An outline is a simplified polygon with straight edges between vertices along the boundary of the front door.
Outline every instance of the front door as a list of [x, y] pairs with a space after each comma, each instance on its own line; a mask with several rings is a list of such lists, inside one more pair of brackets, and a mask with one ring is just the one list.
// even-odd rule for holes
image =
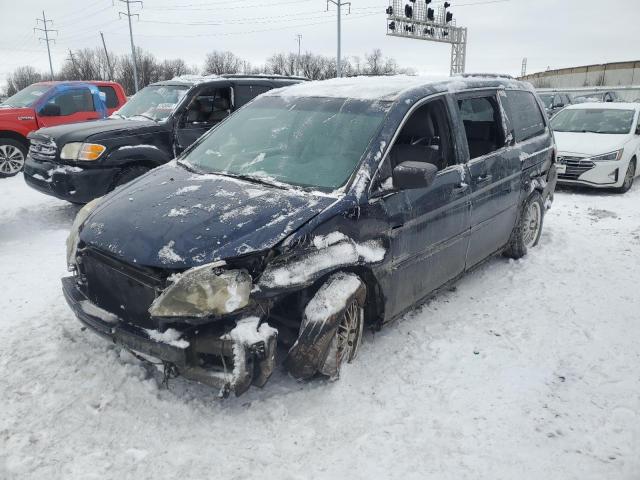
[[440, 169], [433, 184], [426, 188], [391, 192], [381, 198], [391, 228], [390, 243], [392, 258], [389, 316], [397, 315], [426, 297], [431, 292], [464, 271], [470, 217], [469, 188], [465, 182], [466, 166], [458, 163], [451, 132], [447, 103], [442, 98], [430, 102], [415, 111], [404, 126], [391, 149], [388, 158], [390, 172], [395, 165], [407, 161], [424, 161], [435, 164]]
[[185, 110], [180, 116], [177, 123], [176, 138], [176, 154], [181, 152], [192, 144], [201, 136], [218, 123], [231, 114], [233, 101], [232, 90], [230, 87], [207, 87], [195, 93], [193, 97], [189, 102]]
[[96, 110], [92, 93], [90, 89], [85, 87], [79, 87], [71, 89], [57, 92], [42, 106], [38, 110], [38, 123], [40, 127], [49, 127], [64, 124], [81, 122], [91, 120], [95, 120], [100, 118], [100, 113]]
[[[518, 201], [521, 188], [521, 169], [520, 160], [516, 149], [508, 149], [505, 128], [507, 122], [495, 91], [489, 92], [477, 92], [458, 96], [458, 105], [467, 141], [470, 159], [468, 163], [471, 187], [471, 232], [467, 257], [467, 268], [470, 268], [500, 249], [508, 243], [516, 219]], [[513, 141], [510, 135], [509, 142]]]

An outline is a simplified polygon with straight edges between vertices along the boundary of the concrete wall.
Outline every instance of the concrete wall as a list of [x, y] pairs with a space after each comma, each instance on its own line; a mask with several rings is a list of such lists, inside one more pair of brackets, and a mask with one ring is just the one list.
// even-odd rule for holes
[[636, 85], [640, 84], [640, 59], [639, 61], [621, 62], [597, 65], [593, 65], [547, 71], [527, 75], [521, 78], [532, 83], [536, 88], [575, 88], [599, 86], [619, 86]]

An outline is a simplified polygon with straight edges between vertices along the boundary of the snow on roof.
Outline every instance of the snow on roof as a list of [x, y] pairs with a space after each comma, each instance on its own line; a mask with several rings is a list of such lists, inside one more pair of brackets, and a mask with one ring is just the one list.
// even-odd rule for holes
[[177, 76], [172, 78], [171, 81], [176, 81], [195, 84], [217, 79], [222, 78], [214, 74], [201, 76], [203, 75], [184, 74], [186, 75]]
[[371, 100], [384, 99], [393, 100], [410, 89], [438, 84], [445, 85], [449, 91], [456, 91], [467, 87], [473, 82], [484, 80], [503, 82], [505, 86], [520, 83], [508, 78], [473, 76], [465, 77], [395, 75], [393, 76], [362, 76], [341, 78], [319, 81], [306, 82], [268, 92], [264, 95], [270, 95], [288, 97], [295, 97], [300, 96], [313, 97], [348, 98], [364, 100]]
[[583, 103], [579, 103], [570, 105], [565, 108], [570, 109], [600, 109], [623, 110], [636, 110], [640, 108], [640, 104], [636, 103], [626, 102], [628, 103], [620, 102], [587, 102]]

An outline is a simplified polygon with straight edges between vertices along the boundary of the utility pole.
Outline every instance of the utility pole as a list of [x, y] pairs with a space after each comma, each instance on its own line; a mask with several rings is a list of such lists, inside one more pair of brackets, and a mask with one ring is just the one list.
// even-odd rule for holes
[[[70, 59], [72, 63], [74, 71], [76, 77], [80, 77], [80, 75], [71, 49], [69, 49], [69, 53]], [[83, 79], [79, 78], [77, 78], [81, 80]]]
[[525, 57], [522, 62], [521, 77], [522, 77], [526, 76], [527, 68], [527, 58]]
[[297, 34], [296, 36], [296, 40], [298, 44], [298, 51], [297, 64], [298, 62], [297, 69], [297, 75], [300, 75], [301, 57], [301, 48], [302, 34]]
[[99, 31], [101, 37], [104, 50], [108, 68], [109, 72], [109, 80], [113, 80], [113, 72], [110, 61], [104, 38], [103, 32]]
[[336, 65], [338, 78], [342, 76], [341, 59], [341, 10], [344, 5], [349, 7], [348, 13], [350, 13], [351, 2], [345, 2], [342, 0], [327, 0], [327, 12], [329, 8], [329, 3], [334, 4], [337, 8], [337, 61]]
[[[36, 18], [36, 27], [34, 27], [34, 34], [36, 30], [44, 32], [46, 38], [39, 38], [40, 41], [45, 41], [47, 45], [48, 56], [50, 68], [50, 76], [52, 81], [54, 78], [50, 49], [50, 41], [55, 43], [55, 39], [49, 39], [49, 32], [55, 32], [57, 36], [58, 31], [53, 29], [48, 28], [48, 23], [53, 23], [52, 20], [47, 20], [44, 11], [42, 13], [42, 19]], [[42, 28], [38, 28], [38, 22], [42, 22]]]
[[128, 21], [129, 27], [131, 48], [133, 64], [135, 91], [137, 93], [139, 88], [138, 83], [137, 67], [135, 49], [133, 38], [131, 17], [135, 16], [139, 18], [139, 14], [131, 14], [130, 8], [130, 4], [135, 3], [139, 3], [142, 8], [143, 6], [143, 2], [139, 0], [117, 0], [126, 4], [127, 8], [127, 13], [119, 12], [119, 17], [126, 16], [128, 17]]

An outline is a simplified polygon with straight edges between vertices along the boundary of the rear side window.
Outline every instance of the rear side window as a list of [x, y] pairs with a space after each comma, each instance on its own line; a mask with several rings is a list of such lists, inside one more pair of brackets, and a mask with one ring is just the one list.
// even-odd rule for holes
[[235, 88], [235, 107], [238, 108], [242, 106], [250, 101], [257, 96], [270, 90], [272, 88], [267, 86], [261, 85], [237, 85]]
[[100, 92], [104, 93], [106, 96], [106, 107], [109, 109], [117, 108], [119, 104], [118, 98], [114, 88], [110, 86], [99, 86], [98, 88]]
[[75, 89], [62, 92], [54, 96], [48, 103], [52, 103], [60, 107], [60, 115], [63, 116], [74, 114], [80, 112], [84, 112], [95, 111], [93, 100], [93, 97], [89, 89]]
[[471, 159], [486, 155], [501, 148], [504, 144], [504, 137], [502, 127], [502, 122], [495, 96], [485, 96], [487, 97], [467, 98], [459, 100], [458, 104], [466, 135]]
[[515, 91], [507, 90], [506, 93], [510, 108], [512, 124], [515, 132], [515, 138], [517, 142], [522, 142], [544, 133], [545, 129], [545, 124], [542, 114], [533, 94], [525, 91]]

